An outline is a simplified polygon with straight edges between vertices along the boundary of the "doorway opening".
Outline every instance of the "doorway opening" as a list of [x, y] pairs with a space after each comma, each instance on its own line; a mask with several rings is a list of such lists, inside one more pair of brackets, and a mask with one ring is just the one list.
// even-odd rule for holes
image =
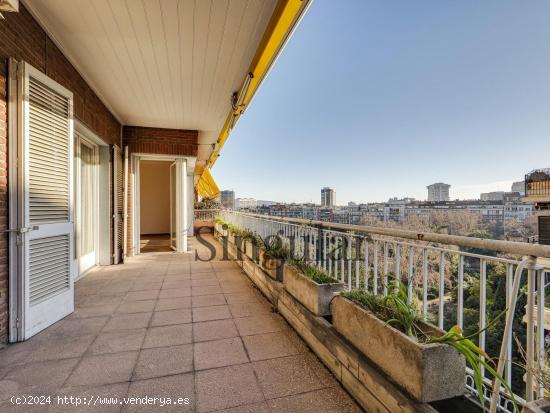
[[150, 160], [139, 160], [140, 179], [139, 182], [140, 221], [139, 225], [140, 233], [140, 253], [155, 252], [169, 252], [174, 249], [171, 242], [171, 221], [174, 213], [173, 201], [171, 195], [171, 167], [174, 161]]
[[166, 251], [174, 251], [180, 253], [188, 252], [187, 244], [188, 236], [192, 236], [193, 214], [193, 175], [196, 158], [157, 154], [132, 154], [130, 160], [130, 188], [131, 196], [129, 200], [128, 210], [132, 212], [129, 223], [131, 230], [131, 237], [130, 256], [153, 250], [157, 252]]

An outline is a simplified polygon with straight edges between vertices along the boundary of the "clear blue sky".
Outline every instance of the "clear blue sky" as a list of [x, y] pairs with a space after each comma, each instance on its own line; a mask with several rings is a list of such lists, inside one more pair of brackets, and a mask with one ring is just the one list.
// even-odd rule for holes
[[426, 198], [426, 185], [441, 181], [451, 184], [451, 197], [476, 197], [481, 190], [508, 188], [511, 181], [520, 179], [533, 168], [550, 166], [550, 0], [417, 0], [315, 0], [247, 111], [229, 138], [212, 172], [221, 189], [235, 189], [236, 196], [288, 202], [320, 201], [320, 187], [329, 186], [336, 190], [337, 203], [383, 201], [392, 196]]

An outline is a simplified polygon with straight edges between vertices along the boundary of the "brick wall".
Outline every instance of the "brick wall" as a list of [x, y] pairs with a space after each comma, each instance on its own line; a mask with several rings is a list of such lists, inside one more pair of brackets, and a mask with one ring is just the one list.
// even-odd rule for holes
[[4, 13], [5, 20], [0, 20], [0, 61], [3, 66], [10, 56], [18, 60], [24, 60], [74, 93], [74, 116], [108, 143], [119, 144], [120, 138], [121, 125], [95, 94], [85, 81], [78, 73], [20, 2], [20, 13]]
[[[129, 126], [123, 126], [122, 143], [123, 147], [128, 146], [129, 154], [134, 153], [161, 154], [166, 155], [189, 156], [197, 156], [198, 142], [198, 131], [192, 130], [166, 129]], [[131, 223], [133, 215], [132, 207], [132, 203], [128, 201], [127, 222], [126, 221], [128, 237], [127, 242], [127, 252], [131, 257], [135, 253], [132, 249], [132, 240], [133, 236]], [[129, 179], [128, 192], [128, 199], [131, 200], [134, 189]], [[130, 176], [134, 173], [129, 162]]]
[[74, 116], [108, 143], [120, 144], [121, 125], [105, 106], [38, 24], [21, 3], [19, 13], [3, 13], [5, 20], [0, 19], [0, 342], [7, 342], [8, 326], [8, 236], [4, 231], [7, 227], [8, 214], [7, 161], [7, 109], [6, 105], [7, 89], [7, 59], [11, 57], [25, 61], [55, 80], [74, 93]]
[[7, 172], [7, 106], [6, 102], [7, 98], [7, 66], [0, 60], [0, 342], [7, 342], [9, 312], [8, 291], [8, 235], [5, 231], [8, 227], [8, 190], [7, 181], [8, 177]]
[[197, 148], [198, 132], [193, 130], [166, 129], [130, 126], [123, 126], [123, 146], [128, 146], [130, 153], [170, 154], [170, 155], [193, 156], [197, 156]]

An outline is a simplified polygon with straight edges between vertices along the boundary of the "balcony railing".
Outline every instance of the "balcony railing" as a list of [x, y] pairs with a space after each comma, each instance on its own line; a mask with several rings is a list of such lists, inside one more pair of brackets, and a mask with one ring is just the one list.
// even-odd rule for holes
[[[499, 360], [500, 373], [509, 385], [513, 386], [517, 401], [521, 404], [544, 395], [544, 389], [535, 383], [529, 368], [520, 384], [516, 378], [524, 376], [518, 357], [516, 339], [520, 341], [527, 354], [526, 366], [545, 365], [545, 330], [537, 327], [544, 325], [545, 276], [550, 268], [537, 264], [537, 257], [550, 257], [550, 246], [430, 233], [421, 233], [396, 229], [330, 223], [298, 219], [264, 216], [228, 211], [220, 211], [220, 217], [226, 222], [255, 233], [264, 239], [277, 236], [289, 246], [294, 255], [314, 263], [346, 284], [348, 289], [366, 289], [377, 294], [387, 294], [387, 282], [389, 273], [404, 280], [408, 287], [409, 300], [418, 302], [424, 319], [446, 330], [456, 324], [467, 331], [478, 331], [477, 344], [491, 356]], [[502, 309], [514, 307], [516, 311], [507, 311], [505, 329], [486, 331], [490, 322], [488, 310], [495, 316], [495, 306], [488, 304], [502, 300]], [[488, 402], [495, 393], [497, 411], [514, 412], [513, 404], [499, 385], [499, 392], [492, 392], [493, 384], [486, 378], [486, 397]], [[466, 377], [466, 388], [475, 403], [477, 393], [470, 370]], [[495, 355], [494, 334], [499, 335], [496, 350], [500, 349], [500, 353]], [[516, 303], [521, 296], [526, 302], [525, 307]], [[492, 339], [493, 346], [490, 350], [487, 345], [488, 338]]]
[[210, 222], [214, 220], [217, 215], [219, 215], [220, 211], [219, 209], [195, 209], [194, 212], [194, 220], [197, 221], [205, 221]]

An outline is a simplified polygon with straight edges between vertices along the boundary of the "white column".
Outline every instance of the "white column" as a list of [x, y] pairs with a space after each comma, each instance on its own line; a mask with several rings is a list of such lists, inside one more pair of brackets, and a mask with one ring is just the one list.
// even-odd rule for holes
[[187, 183], [187, 195], [186, 199], [187, 205], [188, 232], [188, 237], [194, 237], [194, 177], [193, 170], [189, 171], [189, 166], [188, 164], [186, 177]]
[[186, 160], [179, 157], [176, 161], [176, 173], [177, 177], [176, 188], [176, 197], [177, 221], [176, 225], [177, 235], [177, 252], [187, 252], [188, 222], [188, 187], [186, 165]]

